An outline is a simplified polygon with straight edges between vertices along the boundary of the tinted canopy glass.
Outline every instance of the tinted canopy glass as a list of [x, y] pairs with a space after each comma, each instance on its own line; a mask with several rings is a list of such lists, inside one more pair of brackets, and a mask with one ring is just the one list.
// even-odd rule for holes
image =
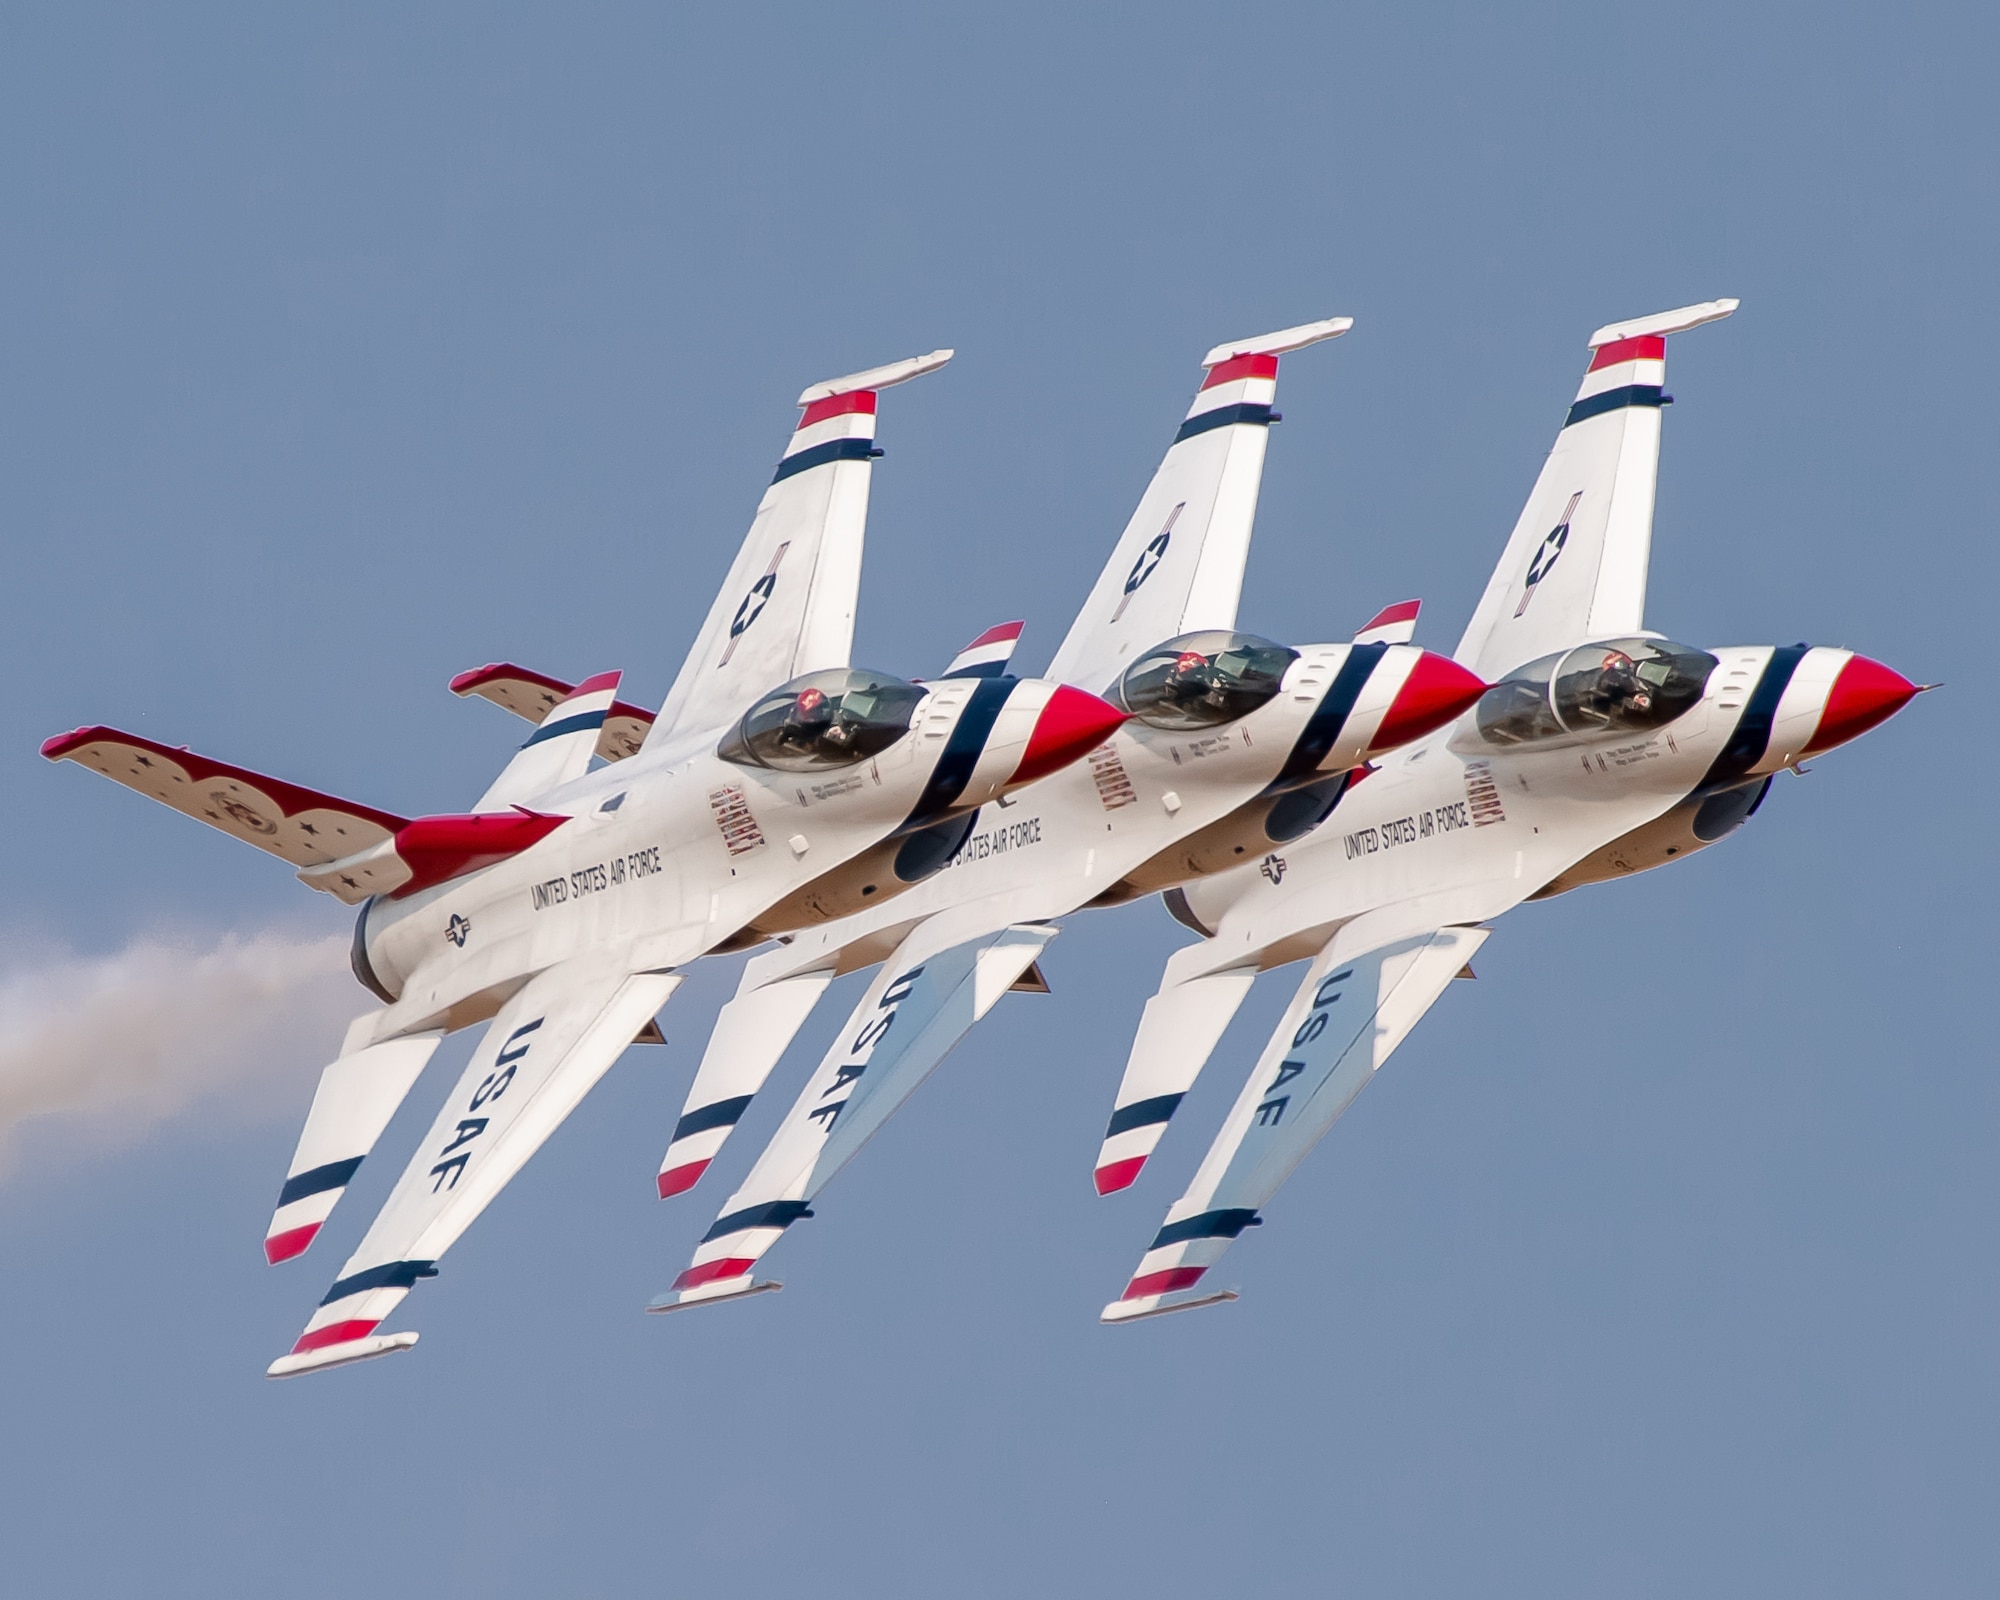
[[1298, 653], [1259, 636], [1224, 631], [1208, 631], [1181, 636], [1152, 649], [1125, 672], [1110, 697], [1142, 723], [1169, 730], [1188, 730], [1224, 724], [1254, 711], [1278, 694], [1284, 674]]
[[799, 677], [761, 698], [718, 748], [721, 759], [786, 771], [819, 771], [847, 766], [881, 753], [907, 732], [913, 712], [927, 692], [918, 686], [887, 674], [861, 669], [833, 669]]
[[1550, 738], [1608, 732], [1647, 733], [1681, 716], [1700, 699], [1717, 658], [1692, 647], [1660, 639], [1622, 638], [1585, 645], [1526, 664], [1494, 685], [1480, 700], [1475, 714], [1480, 735], [1491, 744], [1512, 745]]

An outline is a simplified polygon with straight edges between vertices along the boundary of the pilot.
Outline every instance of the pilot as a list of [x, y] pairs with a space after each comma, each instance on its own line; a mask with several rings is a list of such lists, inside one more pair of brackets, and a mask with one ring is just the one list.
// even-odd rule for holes
[[1190, 709], [1217, 698], [1223, 687], [1220, 675], [1213, 670], [1209, 658], [1197, 651], [1187, 651], [1180, 654], [1168, 674], [1163, 687], [1167, 699], [1179, 708]]
[[1599, 706], [1608, 715], [1615, 718], [1628, 712], [1642, 715], [1651, 708], [1651, 692], [1638, 674], [1635, 662], [1629, 654], [1616, 649], [1607, 651], [1600, 669], [1596, 691]]
[[781, 742], [786, 745], [808, 747], [823, 742], [839, 745], [845, 743], [844, 731], [835, 724], [833, 703], [822, 689], [808, 686], [799, 692], [779, 731]]

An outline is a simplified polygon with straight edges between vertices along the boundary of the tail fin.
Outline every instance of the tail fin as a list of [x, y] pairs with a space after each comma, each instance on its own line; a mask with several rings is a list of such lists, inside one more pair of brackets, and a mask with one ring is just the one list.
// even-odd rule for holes
[[1207, 376], [1180, 428], [1046, 675], [1099, 693], [1114, 682], [1140, 651], [1184, 632], [1234, 626], [1262, 472], [1281, 354], [1343, 334], [1352, 320], [1339, 317], [1216, 347], [1204, 359]]
[[757, 695], [802, 673], [848, 665], [861, 567], [879, 391], [940, 368], [954, 352], [943, 350], [808, 387], [799, 397], [802, 414], [733, 565], [648, 737], [654, 749], [670, 739], [722, 728], [740, 715]]
[[1739, 301], [1721, 299], [1602, 328], [1591, 337], [1592, 360], [1555, 443], [1454, 657], [1489, 682], [1527, 661], [1588, 640], [1636, 632], [1643, 618], [1660, 439], [1660, 408], [1672, 398], [1663, 393], [1666, 336], [1730, 315]]
[[532, 734], [472, 809], [476, 812], [489, 812], [527, 803], [585, 773], [615, 698], [621, 674], [614, 670], [587, 679], [546, 711]]
[[1354, 644], [1407, 644], [1412, 641], [1422, 605], [1421, 600], [1412, 600], [1385, 607], [1369, 620], [1354, 636]]

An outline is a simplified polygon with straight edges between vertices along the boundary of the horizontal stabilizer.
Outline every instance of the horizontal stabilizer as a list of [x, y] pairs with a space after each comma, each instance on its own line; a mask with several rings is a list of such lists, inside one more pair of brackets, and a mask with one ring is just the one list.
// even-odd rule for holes
[[1024, 627], [1022, 621], [1012, 621], [990, 628], [977, 637], [954, 657], [941, 676], [946, 679], [972, 677], [995, 677], [1005, 674]]
[[406, 825], [406, 819], [107, 727], [92, 726], [53, 738], [41, 747], [49, 760], [72, 760], [214, 828], [302, 868], [318, 866], [384, 843]]
[[[555, 705], [577, 691], [576, 684], [509, 663], [490, 664], [458, 675], [450, 681], [451, 692], [461, 697], [479, 697], [539, 726]], [[609, 763], [637, 754], [656, 717], [652, 711], [625, 701], [614, 699], [598, 733], [595, 755]]]
[[267, 1367], [267, 1378], [282, 1379], [375, 1358], [410, 1348], [419, 1340], [417, 1331], [404, 1331], [393, 1334], [370, 1336], [278, 1358]]

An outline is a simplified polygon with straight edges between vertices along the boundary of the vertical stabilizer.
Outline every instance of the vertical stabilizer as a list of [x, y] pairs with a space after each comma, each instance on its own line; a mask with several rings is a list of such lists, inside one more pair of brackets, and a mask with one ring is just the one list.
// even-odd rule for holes
[[1458, 662], [1489, 682], [1531, 660], [1591, 639], [1630, 634], [1642, 628], [1661, 430], [1667, 336], [1731, 314], [1739, 302], [1726, 298], [1601, 328], [1591, 338], [1592, 359], [1554, 445], [1456, 652]]

